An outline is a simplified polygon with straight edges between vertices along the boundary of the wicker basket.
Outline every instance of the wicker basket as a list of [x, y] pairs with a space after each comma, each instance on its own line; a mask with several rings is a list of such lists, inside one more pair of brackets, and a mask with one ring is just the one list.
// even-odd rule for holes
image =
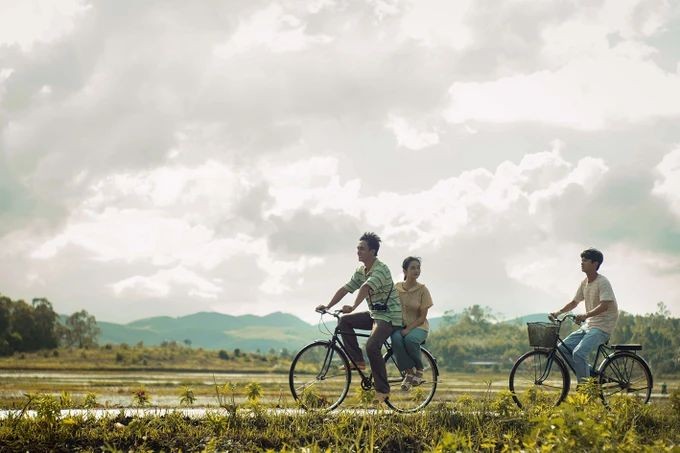
[[530, 346], [542, 348], [556, 348], [559, 331], [559, 326], [556, 324], [544, 322], [533, 322], [531, 323], [527, 323], [529, 340]]

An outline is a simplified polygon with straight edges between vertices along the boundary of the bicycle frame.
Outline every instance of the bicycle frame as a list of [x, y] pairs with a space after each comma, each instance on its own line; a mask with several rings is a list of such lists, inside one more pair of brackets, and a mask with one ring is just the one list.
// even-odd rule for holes
[[[318, 310], [322, 315], [329, 314], [338, 319], [338, 324], [334, 327], [323, 325], [327, 328], [323, 331], [331, 338], [316, 340], [301, 349], [294, 358], [289, 373], [289, 385], [294, 398], [300, 402], [306, 410], [305, 402], [307, 397], [303, 394], [309, 386], [316, 385], [318, 394], [310, 393], [312, 399], [308, 407], [312, 409], [334, 408], [341, 404], [347, 395], [352, 377], [352, 370], [356, 370], [361, 379], [360, 384], [363, 391], [369, 391], [375, 387], [375, 376], [370, 370], [359, 368], [362, 359], [356, 355], [352, 356], [349, 352], [355, 352], [345, 340], [353, 344], [357, 337], [370, 338], [373, 333], [360, 328], [359, 333], [344, 326], [340, 321], [340, 311]], [[412, 385], [420, 391], [409, 393], [410, 387], [405, 389], [403, 385], [406, 371], [400, 369], [389, 335], [380, 346], [385, 348], [385, 353], [381, 352], [381, 358], [386, 369], [387, 384], [400, 386], [403, 391], [392, 393], [393, 398], [385, 398], [384, 403], [393, 410], [406, 413], [420, 410], [432, 401], [437, 387], [439, 374], [435, 358], [426, 349], [422, 348], [423, 358], [423, 378]], [[360, 398], [367, 396], [362, 393]]]
[[[549, 347], [536, 346], [533, 351], [527, 352], [517, 359], [511, 371], [509, 379], [509, 387], [513, 393], [513, 399], [521, 408], [528, 400], [516, 392], [544, 385], [552, 389], [552, 395], [547, 398], [554, 398], [554, 404], [559, 405], [570, 389], [571, 375], [577, 375], [574, 364], [572, 364], [573, 351], [559, 335], [559, 328], [554, 345]], [[653, 385], [653, 376], [649, 366], [644, 359], [635, 352], [642, 348], [638, 344], [611, 344], [607, 341], [598, 345], [589, 377], [595, 379], [599, 385], [601, 398], [606, 406], [608, 399], [617, 394], [629, 394], [640, 399], [646, 403], [650, 398]], [[515, 385], [516, 372], [534, 364], [533, 373], [529, 372], [518, 380], [519, 386]], [[551, 321], [560, 326], [563, 321], [568, 318], [575, 319], [574, 315], [568, 315], [563, 318], [550, 317]], [[530, 328], [530, 343], [541, 345], [540, 341], [533, 336]], [[553, 364], [559, 370], [551, 376]], [[554, 383], [548, 379], [557, 379]]]
[[[560, 345], [570, 353], [568, 354], [573, 354], [573, 350], [563, 342], [562, 338], [558, 336], [557, 341], [558, 345], [551, 349], [549, 356], [550, 361], [556, 354], [561, 358], [562, 362], [566, 364], [573, 374], [576, 375], [576, 372], [570, 361], [566, 356], [562, 349], [559, 347]], [[595, 358], [593, 362], [592, 367], [595, 373], [598, 373], [596, 366], [601, 355], [602, 357], [600, 364], [612, 356], [617, 352], [611, 353], [606, 352], [612, 350], [614, 350], [605, 344], [600, 344], [598, 347]], [[547, 366], [546, 369], [540, 379], [541, 382], [546, 379], [551, 366]]]
[[[362, 337], [366, 338], [370, 337], [370, 334], [358, 333], [353, 331], [349, 332], [341, 331], [336, 327], [332, 336], [331, 343], [333, 345], [338, 345], [350, 362], [351, 364], [350, 368], [355, 369], [360, 375], [362, 382], [362, 387], [367, 388], [367, 389], [372, 387], [372, 373], [366, 374], [359, 368], [344, 344], [341, 339], [341, 335], [345, 334], [357, 337]], [[383, 344], [388, 352], [391, 351], [391, 346], [386, 340]], [[328, 351], [332, 351], [331, 347]]]

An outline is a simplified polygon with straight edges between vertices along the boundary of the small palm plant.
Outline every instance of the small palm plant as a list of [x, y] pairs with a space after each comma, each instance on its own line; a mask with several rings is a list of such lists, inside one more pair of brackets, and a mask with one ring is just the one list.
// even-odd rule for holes
[[97, 407], [98, 403], [97, 400], [97, 396], [94, 392], [90, 392], [86, 394], [83, 404], [83, 407], [87, 409], [91, 409]]
[[[219, 406], [226, 409], [233, 414], [235, 414], [237, 407], [235, 401], [235, 396], [237, 385], [233, 383], [229, 382], [224, 384], [220, 387], [213, 376], [216, 394]], [[229, 393], [230, 395], [230, 403], [223, 397], [222, 393], [226, 394]]]
[[191, 406], [195, 403], [196, 398], [192, 389], [188, 387], [184, 386], [180, 393], [180, 405], [185, 406]]
[[70, 393], [66, 391], [62, 391], [62, 392], [59, 399], [60, 406], [63, 408], [70, 408], [75, 406], [74, 401]]
[[261, 385], [256, 382], [252, 382], [246, 385], [246, 396], [249, 402], [254, 404], [258, 403], [263, 394]]

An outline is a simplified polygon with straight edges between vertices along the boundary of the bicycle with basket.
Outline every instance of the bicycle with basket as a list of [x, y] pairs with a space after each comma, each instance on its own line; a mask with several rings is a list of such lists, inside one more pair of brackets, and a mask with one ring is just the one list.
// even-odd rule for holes
[[[509, 388], [513, 395], [514, 400], [520, 408], [526, 408], [536, 404], [559, 405], [566, 397], [570, 389], [571, 378], [569, 371], [575, 372], [559, 345], [563, 346], [571, 355], [571, 349], [563, 343], [559, 330], [566, 319], [575, 320], [575, 315], [568, 314], [562, 317], [551, 318], [549, 322], [537, 322], [527, 323], [529, 342], [534, 349], [525, 353], [517, 359], [509, 375]], [[616, 394], [638, 399], [645, 404], [649, 401], [653, 385], [653, 378], [649, 365], [638, 353], [643, 347], [638, 344], [609, 344], [605, 343], [598, 346], [591, 376], [599, 386], [600, 396], [606, 406]]]

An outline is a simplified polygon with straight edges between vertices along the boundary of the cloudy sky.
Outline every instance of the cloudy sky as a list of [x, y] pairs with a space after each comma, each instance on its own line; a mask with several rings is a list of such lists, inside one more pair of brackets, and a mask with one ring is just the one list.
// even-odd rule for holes
[[680, 2], [675, 0], [531, 1], [318, 0], [314, 1], [156, 1], [0, 0], [0, 292], [12, 298], [48, 297], [60, 314], [85, 309], [101, 320], [124, 322], [152, 315], [178, 316], [199, 311], [264, 314], [282, 310], [314, 322], [313, 306], [326, 302], [356, 268], [355, 241], [364, 230], [377, 231], [384, 240], [379, 254], [399, 280], [401, 260], [410, 253], [423, 257], [422, 281], [429, 286], [435, 300], [434, 315], [476, 304], [491, 306], [502, 318], [556, 309], [571, 299], [581, 277], [579, 251], [594, 245], [606, 253], [602, 273], [611, 280], [621, 309], [635, 313], [653, 312], [661, 300], [680, 317]]

